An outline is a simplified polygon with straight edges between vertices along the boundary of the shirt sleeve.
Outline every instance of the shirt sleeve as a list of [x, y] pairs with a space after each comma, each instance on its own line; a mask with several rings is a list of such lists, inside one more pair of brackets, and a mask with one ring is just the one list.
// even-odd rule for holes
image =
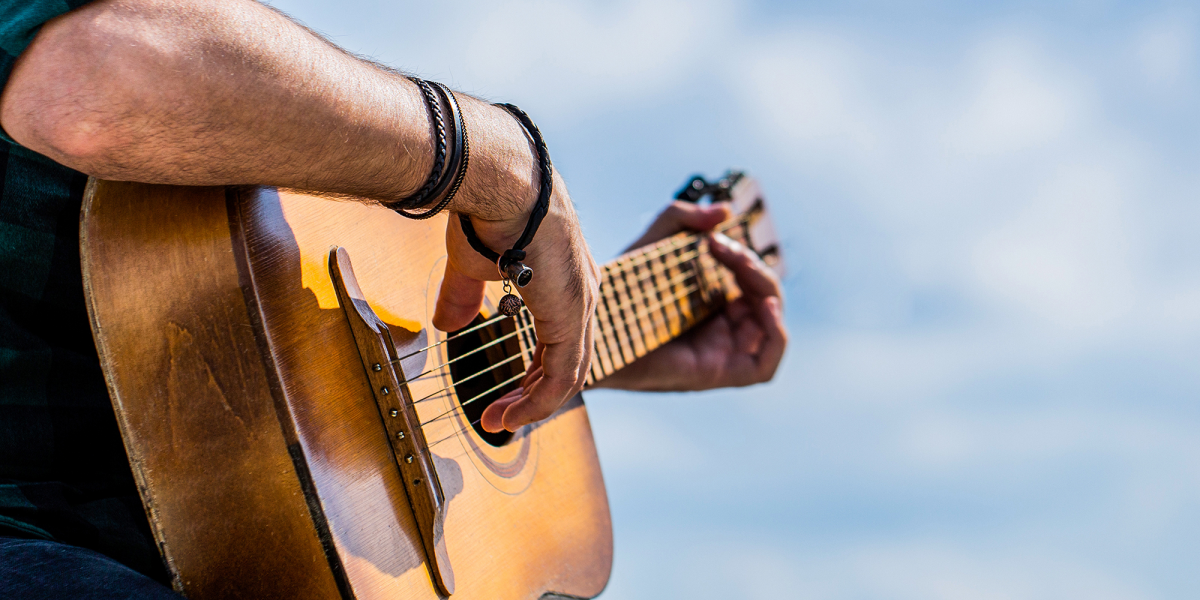
[[[6, 85], [17, 58], [32, 41], [42, 25], [49, 20], [85, 4], [91, 0], [0, 0], [0, 90]], [[0, 139], [13, 144], [16, 144], [0, 126]]]

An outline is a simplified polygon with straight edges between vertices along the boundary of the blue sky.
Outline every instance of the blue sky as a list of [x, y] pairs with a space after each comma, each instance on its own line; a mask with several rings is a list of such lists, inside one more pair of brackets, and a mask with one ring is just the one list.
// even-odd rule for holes
[[1099, 2], [1043, 3], [758, 3], [721, 0], [581, 2], [399, 2], [288, 0], [273, 3], [353, 51], [485, 97], [516, 102], [538, 121], [572, 193], [597, 258], [607, 259], [632, 238], [689, 174], [742, 166], [762, 181], [781, 231], [790, 271], [786, 284], [791, 347], [775, 382], [754, 388], [681, 395], [591, 394], [587, 396], [613, 507], [617, 561], [605, 599], [675, 598], [954, 599], [1146, 599], [1195, 597], [1200, 587], [1200, 439], [1200, 118], [1200, 9], [1183, 4]]

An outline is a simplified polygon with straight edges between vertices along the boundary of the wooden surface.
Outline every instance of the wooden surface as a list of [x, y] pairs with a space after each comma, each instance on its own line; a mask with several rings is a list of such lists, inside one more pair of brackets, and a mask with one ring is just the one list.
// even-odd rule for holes
[[[444, 260], [444, 217], [414, 223], [384, 209], [265, 189], [198, 189], [99, 182], [90, 190], [83, 227], [85, 277], [98, 344], [131, 459], [155, 530], [177, 582], [189, 598], [436, 598], [397, 465], [347, 322], [330, 281], [326, 260], [331, 246], [346, 247], [365, 298], [388, 327], [402, 356], [445, 337], [429, 325]], [[612, 538], [607, 501], [585, 408], [578, 398], [545, 422], [523, 430], [501, 448], [487, 445], [452, 408], [456, 405], [445, 368], [415, 376], [445, 362], [445, 345], [412, 355], [401, 363], [413, 398], [433, 397], [418, 405], [446, 498], [445, 542], [457, 585], [453, 598], [536, 598], [547, 592], [590, 598], [602, 590], [611, 568]], [[498, 285], [489, 289], [489, 305], [498, 299]]]
[[313, 525], [276, 412], [234, 261], [223, 190], [96, 182], [88, 187], [81, 233], [85, 284], [96, 342], [133, 469], [154, 530], [177, 587], [193, 598], [336, 598], [338, 592]]
[[445, 544], [444, 529], [446, 499], [414, 401], [399, 363], [399, 357], [389, 327], [378, 318], [359, 287], [347, 251], [339, 247], [329, 252], [329, 268], [338, 298], [354, 337], [365, 375], [371, 387], [386, 438], [389, 442], [425, 552], [424, 558], [432, 578], [440, 593], [448, 596], [455, 590], [453, 574]]

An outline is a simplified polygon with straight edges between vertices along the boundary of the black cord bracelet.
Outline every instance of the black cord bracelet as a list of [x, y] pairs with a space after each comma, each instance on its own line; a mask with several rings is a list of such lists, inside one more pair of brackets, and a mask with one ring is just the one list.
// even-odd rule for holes
[[[411, 78], [421, 91], [427, 107], [434, 130], [435, 150], [434, 166], [424, 185], [412, 196], [385, 205], [409, 219], [427, 219], [441, 212], [456, 194], [463, 181], [469, 161], [469, 142], [465, 121], [453, 92], [443, 84]], [[479, 240], [469, 216], [459, 213], [461, 229], [472, 248], [496, 265], [504, 282], [504, 288], [507, 293], [501, 300], [499, 309], [506, 315], [515, 316], [524, 303], [511, 292], [511, 283], [523, 288], [532, 280], [533, 270], [523, 263], [526, 257], [525, 248], [529, 245], [549, 210], [549, 204], [553, 189], [553, 172], [548, 150], [540, 131], [524, 111], [511, 104], [494, 104], [506, 110], [516, 118], [534, 145], [540, 176], [538, 197], [523, 232], [511, 248], [500, 254], [490, 249]], [[448, 136], [442, 107], [443, 102], [450, 113], [450, 126], [453, 130]], [[422, 212], [413, 211], [436, 201], [436, 206]], [[447, 145], [452, 138], [453, 144], [447, 161]]]
[[527, 223], [521, 235], [511, 248], [500, 254], [489, 248], [480, 241], [469, 217], [463, 214], [459, 215], [461, 227], [470, 245], [480, 254], [496, 265], [506, 283], [510, 281], [522, 288], [532, 280], [533, 270], [523, 263], [526, 256], [525, 249], [531, 242], [542, 221], [548, 212], [550, 199], [553, 191], [552, 166], [546, 145], [540, 131], [524, 111], [514, 105], [505, 103], [495, 105], [506, 110], [516, 118], [533, 142], [540, 172], [540, 183], [538, 197]]

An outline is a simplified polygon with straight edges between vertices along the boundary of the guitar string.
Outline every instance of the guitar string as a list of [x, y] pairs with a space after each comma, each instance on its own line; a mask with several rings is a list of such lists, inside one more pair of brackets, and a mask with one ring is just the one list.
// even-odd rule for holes
[[[660, 246], [654, 247], [650, 250], [633, 255], [625, 266], [630, 266], [636, 263], [640, 264], [674, 250], [702, 240], [704, 234], [692, 233], [684, 233], [679, 239], [668, 244], [661, 243], [674, 239], [675, 235], [659, 242]], [[747, 214], [720, 224], [712, 232], [724, 233], [735, 227], [741, 227], [749, 223], [751, 215]], [[611, 266], [623, 266], [618, 264], [622, 257], [619, 257], [608, 265]]]
[[[657, 247], [652, 250], [634, 256], [633, 261], [620, 266], [616, 261], [610, 264], [614, 266], [629, 267], [640, 264], [644, 264], [655, 258], [673, 250], [684, 247], [701, 239], [700, 235], [692, 233], [683, 236], [677, 241]], [[435, 343], [412, 351], [394, 360], [394, 362], [403, 360], [439, 346], [459, 337], [473, 332], [504, 318], [506, 315], [499, 314], [487, 320]], [[723, 233], [733, 227], [741, 226], [749, 222], [749, 215], [744, 215], [717, 227], [713, 230]]]
[[[482, 370], [463, 379], [457, 380], [453, 383], [456, 386], [475, 378], [490, 372], [518, 358], [523, 358], [524, 354], [523, 352], [511, 356], [506, 359], [491, 366], [490, 368]], [[414, 401], [409, 405], [413, 406], [431, 399], [432, 397], [445, 391], [450, 388], [444, 388], [441, 390], [435, 391], [420, 399]], [[532, 327], [526, 327], [517, 331], [524, 331]]]
[[[413, 401], [410, 406], [432, 399], [437, 395], [447, 391], [458, 384], [490, 372], [519, 357], [524, 356], [524, 350], [519, 354], [515, 354], [501, 362], [475, 373], [451, 385], [430, 393], [418, 400]], [[698, 285], [687, 286], [679, 293], [655, 303], [646, 305], [643, 313], [635, 313], [635, 317], [639, 318], [644, 317], [658, 309], [682, 300], [688, 297], [695, 291], [700, 290]], [[520, 326], [517, 330], [496, 339], [480, 349], [510, 338], [520, 333], [532, 330], [532, 325]], [[439, 366], [425, 372], [419, 377], [407, 381], [409, 382], [416, 381], [426, 375], [437, 371], [436, 375], [444, 375]], [[443, 364], [449, 364], [467, 356], [465, 354]]]
[[391, 361], [396, 362], [401, 361], [446, 343], [464, 335], [471, 333], [504, 318], [507, 316], [499, 313], [497, 315], [465, 330], [463, 330], [438, 342], [416, 350]]
[[[495, 345], [516, 335], [520, 331], [514, 331], [460, 356], [427, 370], [408, 380], [409, 381], [417, 381], [432, 373], [441, 369], [457, 361]], [[668, 265], [668, 268], [672, 268], [677, 267], [699, 255], [699, 250], [693, 256], [687, 257], [680, 256], [674, 264]], [[404, 359], [401, 358], [388, 361], [393, 364], [398, 363]], [[695, 276], [695, 273], [683, 273], [684, 278]], [[658, 286], [654, 291], [662, 292], [666, 286]], [[666, 285], [673, 285], [677, 282], [673, 280]], [[482, 324], [473, 328], [478, 329]], [[678, 275], [675, 279], [679, 279]]]
[[[507, 380], [476, 396], [445, 413], [421, 424], [422, 429], [426, 425], [450, 415], [457, 411], [462, 410], [461, 407], [471, 403], [485, 395], [491, 393], [500, 387], [512, 382], [516, 377], [527, 375], [527, 373], [522, 373]], [[471, 429], [482, 421], [482, 414], [479, 418], [468, 422], [466, 426], [457, 428], [450, 434], [434, 442], [426, 444], [426, 448], [428, 449], [455, 438]], [[524, 352], [506, 359], [503, 363], [499, 363], [492, 368], [472, 375], [469, 379], [491, 371], [505, 363], [519, 357], [524, 357]], [[451, 388], [447, 387], [434, 392], [419, 400], [413, 402], [414, 405], [446, 391]], [[690, 291], [675, 299], [680, 300], [690, 295]], [[532, 326], [522, 327], [521, 331], [530, 330]], [[527, 309], [523, 311], [522, 316], [528, 313]], [[465, 379], [455, 383], [464, 383]]]
[[[487, 390], [479, 393], [474, 396], [469, 400], [460, 402], [457, 407], [453, 407], [449, 410], [427, 421], [421, 422], [418, 425], [423, 428], [427, 425], [452, 414], [457, 410], [462, 410], [462, 408], [484, 397], [502, 387], [527, 376], [527, 372], [521, 372], [503, 381], [496, 384]], [[444, 391], [449, 390], [451, 386], [441, 390]]]
[[[437, 366], [430, 368], [416, 376], [406, 381], [417, 381], [432, 373], [458, 361], [502, 342], [515, 336], [520, 331], [514, 331], [489, 342], [477, 348]], [[398, 363], [400, 359], [392, 359], [390, 363]]]
[[[428, 424], [443, 418], [454, 413], [462, 407], [499, 388], [529, 373], [523, 372], [464, 402], [460, 402], [458, 406], [452, 406], [451, 409], [438, 415], [431, 419], [419, 424], [423, 427]], [[424, 397], [418, 402], [429, 400], [454, 388], [456, 383], [430, 393]], [[694, 287], [690, 287], [686, 293], [676, 297], [676, 301], [688, 297], [692, 291], [698, 290], [698, 286]], [[471, 376], [474, 377], [493, 371], [503, 365], [498, 364]], [[524, 353], [513, 356], [524, 356]], [[414, 406], [417, 402], [411, 403]]]
[[[460, 402], [458, 406], [452, 406], [450, 410], [444, 412], [426, 421], [420, 423], [421, 427], [450, 415], [463, 407], [500, 388], [527, 375], [527, 372], [522, 372], [502, 382], [466, 401]], [[683, 294], [675, 296], [673, 301], [678, 301], [690, 296], [691, 292], [698, 290], [700, 286], [689, 286]], [[422, 401], [429, 399], [433, 396], [446, 392], [452, 389], [455, 384], [451, 384], [426, 396]], [[496, 365], [473, 375], [473, 377], [485, 372], [491, 372], [501, 365]], [[516, 333], [506, 336], [510, 337]], [[660, 302], [660, 305], [665, 304]]]
[[[668, 291], [683, 280], [693, 277], [699, 277], [699, 273], [695, 272], [683, 272], [673, 278], [652, 288], [648, 292], [642, 290], [641, 286], [637, 286], [639, 291], [643, 297], [648, 297], [659, 294], [660, 298], [662, 293]], [[628, 310], [631, 312], [637, 308], [636, 303], [631, 297], [630, 301], [623, 304], [618, 304], [609, 310], [609, 312]], [[680, 260], [676, 263], [669, 265], [665, 265], [667, 269], [676, 267], [690, 261], [701, 254], [697, 251], [689, 256], [684, 255], [680, 255]], [[635, 320], [652, 316], [648, 313], [635, 316]], [[635, 287], [623, 281], [627, 289]]]
[[431, 448], [443, 442], [456, 438], [460, 434], [466, 433], [470, 429], [481, 422], [482, 416], [481, 417], [468, 423], [468, 426], [458, 428], [452, 433], [432, 443], [426, 445], [427, 448]]

